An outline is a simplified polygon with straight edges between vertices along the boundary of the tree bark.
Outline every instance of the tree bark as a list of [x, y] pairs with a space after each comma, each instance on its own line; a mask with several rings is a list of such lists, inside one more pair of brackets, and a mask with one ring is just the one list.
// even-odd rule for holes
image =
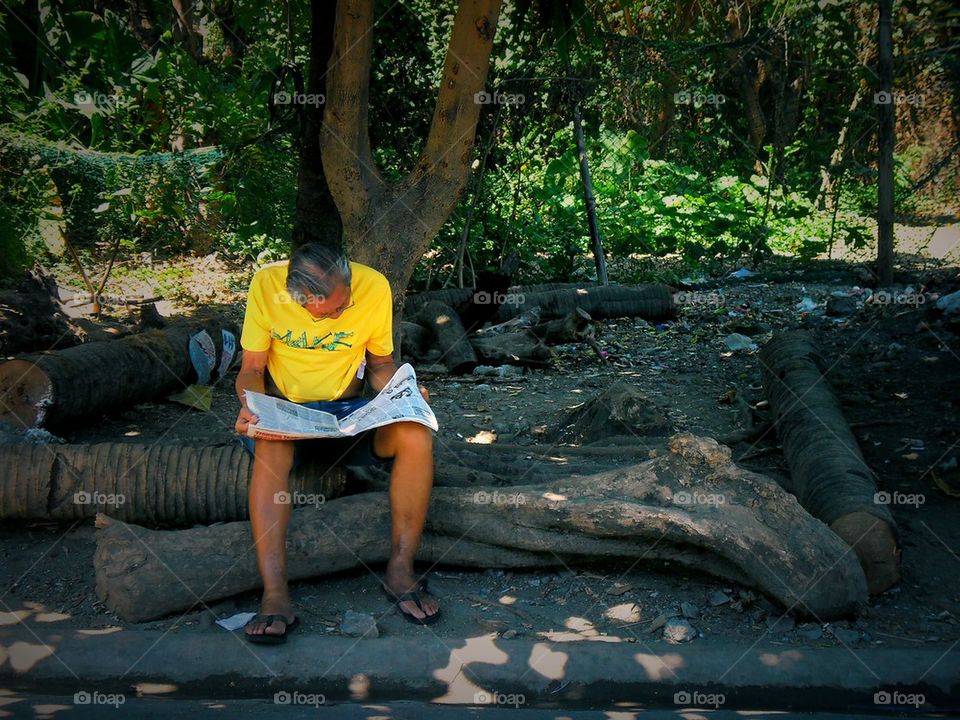
[[316, 98], [323, 96], [323, 103], [307, 103], [301, 106], [302, 118], [296, 204], [292, 245], [296, 247], [307, 242], [316, 241], [339, 248], [342, 244], [342, 222], [324, 171], [321, 138], [327, 102], [327, 72], [334, 45], [334, 29], [338, 0], [311, 0], [310, 66], [306, 92]]
[[342, 219], [347, 246], [354, 259], [381, 270], [391, 283], [397, 311], [402, 307], [403, 293], [415, 266], [464, 191], [481, 104], [475, 102], [475, 94], [483, 90], [500, 6], [500, 0], [461, 0], [452, 29], [431, 127], [422, 153], [409, 175], [394, 183], [384, 178], [375, 166], [368, 133], [369, 84], [374, 16], [374, 0], [340, 0], [337, 4], [334, 47], [327, 73], [328, 106], [324, 116], [321, 144], [325, 174]]
[[204, 328], [213, 338], [218, 356], [222, 350], [221, 328], [236, 330], [223, 320], [207, 320], [200, 322], [192, 321], [162, 330], [150, 331], [115, 340], [87, 343], [62, 350], [30, 355], [0, 364], [0, 421], [19, 427], [62, 427], [78, 419], [97, 415], [157, 398], [184, 388], [197, 378], [189, 354], [189, 337]]
[[892, 0], [880, 0], [878, 39], [878, 72], [880, 91], [878, 106], [878, 127], [877, 132], [878, 154], [878, 265], [879, 286], [888, 288], [893, 282], [894, 248], [894, 178], [893, 155], [895, 139], [895, 108], [893, 96], [893, 75]]
[[[671, 439], [671, 453], [622, 470], [542, 484], [504, 488], [434, 488], [419, 560], [482, 567], [537, 567], [619, 560], [663, 560], [757, 588], [789, 609], [827, 621], [849, 612], [867, 597], [862, 571], [844, 543], [821, 523], [807, 515], [792, 497], [767, 478], [732, 465], [729, 450], [712, 440], [682, 434]], [[128, 621], [144, 621], [259, 587], [260, 579], [251, 546], [249, 524], [240, 522], [173, 532], [156, 532], [99, 516], [95, 561], [97, 595], [109, 609]], [[358, 494], [293, 512], [288, 531], [288, 578], [296, 580], [387, 561], [390, 553], [390, 510], [385, 492]]]
[[430, 330], [436, 345], [442, 353], [441, 360], [451, 374], [463, 374], [471, 372], [478, 362], [475, 352], [467, 338], [467, 334], [458, 315], [450, 306], [434, 301], [424, 306], [419, 313], [419, 324]]
[[876, 476], [867, 465], [837, 400], [822, 374], [823, 362], [809, 338], [802, 332], [791, 332], [777, 336], [763, 347], [759, 356], [763, 369], [765, 394], [774, 413], [776, 430], [791, 472], [788, 489], [812, 515], [825, 523], [854, 549], [863, 567], [871, 593], [881, 593], [899, 581], [900, 553], [895, 522], [887, 505], [877, 502]]
[[600, 285], [607, 285], [608, 281], [602, 237], [597, 216], [596, 204], [582, 124], [581, 109], [578, 101], [574, 103], [574, 134], [577, 147], [581, 179], [582, 183], [592, 249], [597, 273], [597, 280]]

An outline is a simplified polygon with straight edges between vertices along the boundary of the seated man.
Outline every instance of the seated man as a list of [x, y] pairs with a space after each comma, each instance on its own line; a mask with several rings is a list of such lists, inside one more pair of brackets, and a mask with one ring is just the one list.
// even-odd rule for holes
[[343, 416], [365, 402], [359, 398], [364, 379], [378, 392], [397, 371], [392, 356], [392, 293], [387, 279], [373, 268], [350, 262], [335, 248], [310, 242], [296, 249], [288, 262], [273, 263], [256, 272], [250, 287], [241, 339], [243, 359], [236, 386], [241, 405], [235, 428], [255, 455], [249, 493], [249, 510], [259, 570], [264, 584], [260, 613], [244, 629], [252, 642], [281, 642], [297, 622], [287, 588], [285, 538], [292, 505], [274, 500], [277, 494], [288, 492], [288, 475], [302, 451], [319, 452], [324, 463], [358, 464], [392, 461], [389, 497], [392, 521], [392, 550], [382, 588], [410, 621], [426, 624], [439, 618], [439, 605], [414, 574], [414, 558], [421, 538], [433, 482], [432, 437], [430, 429], [414, 422], [393, 423], [350, 438], [282, 441], [246, 438], [249, 423], [258, 422], [244, 400], [246, 390], [270, 394]]

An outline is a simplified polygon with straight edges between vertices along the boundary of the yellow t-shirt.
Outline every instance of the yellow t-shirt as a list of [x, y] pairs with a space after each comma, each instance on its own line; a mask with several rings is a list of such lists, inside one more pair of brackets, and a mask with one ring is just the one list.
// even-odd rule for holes
[[380, 356], [392, 354], [392, 293], [387, 279], [373, 268], [352, 262], [351, 305], [338, 317], [315, 320], [308, 310], [294, 302], [286, 289], [287, 260], [265, 266], [255, 274], [249, 290], [241, 340], [242, 349], [253, 351], [269, 351], [267, 369], [280, 391], [293, 402], [338, 399], [356, 376], [367, 351]]

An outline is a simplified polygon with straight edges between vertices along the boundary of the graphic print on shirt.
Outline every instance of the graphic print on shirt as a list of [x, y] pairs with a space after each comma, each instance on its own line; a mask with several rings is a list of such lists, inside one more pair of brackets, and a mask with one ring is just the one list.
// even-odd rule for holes
[[292, 335], [292, 330], [288, 329], [284, 335], [279, 334], [276, 330], [271, 330], [271, 336], [289, 347], [312, 350], [319, 349], [333, 352], [341, 347], [352, 347], [352, 343], [345, 342], [343, 338], [348, 338], [354, 335], [354, 331], [344, 331], [328, 332], [322, 336], [314, 335], [312, 343], [308, 343], [306, 330], [294, 339]]

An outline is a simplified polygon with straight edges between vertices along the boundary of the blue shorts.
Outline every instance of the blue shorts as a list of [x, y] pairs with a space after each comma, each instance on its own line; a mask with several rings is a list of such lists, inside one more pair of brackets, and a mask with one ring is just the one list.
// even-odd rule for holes
[[[377, 430], [367, 430], [354, 436], [338, 438], [295, 440], [293, 468], [298, 467], [301, 462], [308, 461], [330, 466], [337, 465], [359, 466], [388, 465], [392, 462], [392, 458], [384, 458], [377, 455], [374, 449], [374, 435]], [[346, 400], [328, 401], [312, 401], [297, 404], [330, 413], [342, 418], [370, 402], [365, 398], [351, 398]], [[253, 455], [255, 448], [255, 438], [240, 435], [240, 441], [246, 450]]]

